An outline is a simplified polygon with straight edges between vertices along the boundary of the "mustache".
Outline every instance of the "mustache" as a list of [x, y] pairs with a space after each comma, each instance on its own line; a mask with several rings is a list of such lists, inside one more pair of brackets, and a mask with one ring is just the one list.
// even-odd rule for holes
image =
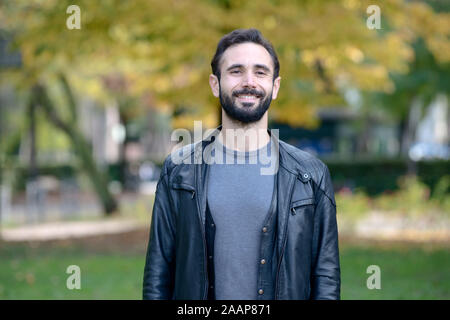
[[263, 92], [259, 91], [255, 89], [243, 89], [241, 90], [235, 91], [233, 92], [233, 96], [236, 97], [239, 95], [254, 95], [258, 97], [260, 97], [264, 96]]

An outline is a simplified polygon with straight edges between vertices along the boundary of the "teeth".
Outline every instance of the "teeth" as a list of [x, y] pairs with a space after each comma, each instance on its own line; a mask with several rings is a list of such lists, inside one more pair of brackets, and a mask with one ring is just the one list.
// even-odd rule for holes
[[246, 95], [247, 96], [240, 96], [240, 98], [250, 99], [255, 98], [257, 98], [255, 96], [251, 95], [250, 96]]

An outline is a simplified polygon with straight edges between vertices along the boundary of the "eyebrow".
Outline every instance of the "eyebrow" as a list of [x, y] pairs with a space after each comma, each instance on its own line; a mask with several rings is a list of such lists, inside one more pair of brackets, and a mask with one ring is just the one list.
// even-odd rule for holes
[[[265, 70], [265, 71], [270, 73], [271, 72], [270, 68], [263, 64], [257, 64], [254, 66], [258, 69], [262, 69]], [[245, 66], [242, 64], [234, 64], [232, 65], [225, 70], [228, 71], [235, 68], [242, 68]]]
[[271, 72], [270, 68], [265, 65], [261, 64], [257, 64], [255, 65], [257, 69], [262, 69], [269, 73]]

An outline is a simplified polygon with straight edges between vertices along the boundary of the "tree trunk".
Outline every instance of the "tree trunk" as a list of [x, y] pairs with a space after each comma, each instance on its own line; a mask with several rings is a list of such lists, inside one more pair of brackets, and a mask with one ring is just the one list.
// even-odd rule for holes
[[35, 97], [31, 96], [28, 106], [28, 113], [29, 129], [30, 147], [29, 162], [28, 175], [28, 179], [32, 180], [36, 180], [38, 173], [37, 174], [36, 151], [36, 102]]
[[[97, 167], [92, 155], [92, 152], [89, 144], [78, 129], [75, 121], [64, 121], [58, 114], [47, 94], [45, 87], [42, 85], [36, 85], [33, 89], [33, 94], [40, 107], [44, 110], [50, 121], [58, 128], [65, 133], [71, 142], [75, 153], [79, 160], [83, 170], [85, 171], [92, 183], [95, 190], [101, 201], [105, 215], [109, 215], [117, 211], [117, 202], [108, 190], [106, 175], [101, 172]], [[63, 83], [63, 87], [66, 93], [69, 103], [71, 109], [72, 117], [75, 117], [75, 108], [73, 96], [65, 78], [61, 75], [61, 79]]]
[[417, 165], [415, 161], [413, 161], [409, 155], [409, 150], [415, 140], [415, 135], [417, 127], [421, 117], [422, 106], [422, 102], [419, 97], [413, 98], [406, 117], [401, 123], [401, 140], [400, 149], [401, 155], [405, 157], [407, 162], [407, 175], [417, 175]]

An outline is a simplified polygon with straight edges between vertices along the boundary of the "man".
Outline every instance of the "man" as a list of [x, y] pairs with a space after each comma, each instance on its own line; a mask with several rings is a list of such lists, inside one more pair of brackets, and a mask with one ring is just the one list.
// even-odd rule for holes
[[[319, 159], [279, 140], [268, 129], [268, 109], [272, 100], [276, 98], [280, 87], [279, 62], [273, 46], [256, 29], [238, 29], [224, 36], [220, 41], [211, 63], [212, 71], [209, 80], [213, 95], [220, 99], [222, 110], [222, 126], [218, 128], [206, 139], [183, 148], [181, 156], [175, 152], [166, 159], [157, 187], [144, 274], [143, 299], [340, 299], [340, 272], [335, 200], [329, 170]], [[263, 171], [274, 162], [278, 163], [274, 170]]]

